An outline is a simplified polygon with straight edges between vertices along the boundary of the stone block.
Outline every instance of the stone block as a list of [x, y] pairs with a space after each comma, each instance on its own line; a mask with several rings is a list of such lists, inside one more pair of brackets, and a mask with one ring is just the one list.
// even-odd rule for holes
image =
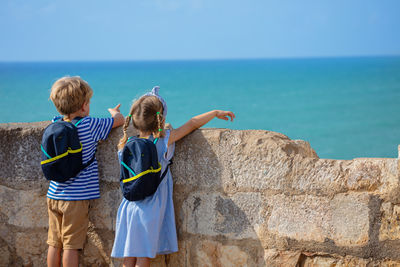
[[329, 267], [333, 266], [338, 267], [364, 267], [371, 266], [368, 264], [372, 261], [366, 259], [351, 257], [334, 257], [327, 255], [323, 256], [321, 256], [307, 257], [303, 259], [302, 264], [301, 266], [308, 267]]
[[81, 255], [80, 261], [83, 266], [109, 266], [112, 264], [111, 253], [112, 247], [114, 240], [114, 236], [113, 232], [106, 230], [96, 228], [94, 224], [90, 221], [89, 225], [86, 242], [85, 243], [83, 252]]
[[26, 189], [26, 185], [35, 186], [34, 180], [45, 179], [42, 173], [40, 165], [40, 145], [42, 133], [44, 129], [50, 122], [42, 122], [40, 123], [19, 123], [1, 124], [0, 131], [0, 169], [2, 172], [0, 176], [3, 182], [11, 183], [15, 185], [15, 181], [19, 181], [16, 183], [23, 184]]
[[308, 256], [303, 254], [300, 262], [299, 266], [310, 267], [334, 267], [332, 266], [339, 267], [400, 267], [400, 261], [386, 260], [388, 259], [379, 260], [375, 260], [371, 258], [366, 259], [352, 256], [345, 256], [345, 257], [338, 255], [334, 254], [332, 255], [328, 254], [314, 255], [310, 255]]
[[375, 159], [375, 161], [382, 161], [381, 167], [382, 175], [382, 184], [377, 190], [382, 199], [386, 201], [396, 203], [400, 203], [400, 175], [399, 171], [397, 167], [399, 160], [395, 159]]
[[222, 167], [217, 157], [219, 142], [219, 138], [221, 130], [216, 130], [215, 132], [205, 131], [196, 131], [186, 137], [182, 140], [176, 143], [174, 158], [174, 163], [171, 167], [174, 179], [174, 183], [178, 185], [192, 186], [212, 188], [217, 188], [221, 186]]
[[267, 223], [268, 230], [272, 233], [282, 237], [288, 237], [297, 240], [308, 241], [312, 241], [321, 243], [327, 240], [332, 240], [338, 245], [344, 246], [365, 245], [368, 241], [369, 219], [369, 210], [368, 206], [369, 196], [364, 193], [360, 194], [342, 194], [335, 196], [332, 200], [328, 198], [308, 195], [298, 196], [294, 196], [276, 195], [267, 201], [271, 208], [271, 214]]
[[390, 191], [398, 190], [399, 182], [397, 178], [398, 174], [396, 167], [396, 159], [355, 159], [350, 161], [322, 159], [317, 160], [310, 158], [302, 158], [294, 157], [291, 176], [293, 181], [291, 189], [296, 192], [312, 194], [333, 196], [335, 194], [347, 191], [367, 191], [371, 192], [378, 191], [382, 194], [390, 195]]
[[[120, 166], [119, 164], [117, 152], [118, 151], [117, 147], [119, 140], [123, 135], [122, 127], [118, 127], [120, 128], [112, 129], [107, 140], [99, 142], [98, 148], [96, 154], [96, 158], [98, 162], [99, 170], [99, 177], [100, 181], [104, 181], [114, 183], [119, 183]], [[131, 128], [128, 132], [130, 137], [136, 133]]]
[[384, 160], [365, 159], [361, 158], [362, 159], [354, 159], [349, 166], [345, 170], [347, 173], [346, 178], [347, 186], [349, 190], [360, 190], [373, 191], [377, 189], [383, 181], [382, 172], [382, 168], [385, 163]]
[[300, 260], [301, 252], [299, 251], [279, 251], [275, 249], [266, 249], [265, 252], [264, 256], [265, 262], [265, 266], [272, 267], [294, 266], [299, 266], [298, 264]]
[[381, 205], [382, 218], [381, 219], [381, 225], [379, 233], [379, 239], [380, 241], [391, 240], [400, 240], [400, 205], [395, 205], [391, 203], [387, 202]]
[[290, 186], [290, 190], [301, 193], [306, 193], [316, 195], [332, 195], [336, 193], [345, 191], [346, 185], [345, 173], [343, 169], [350, 164], [346, 161], [323, 159], [303, 158], [295, 157], [292, 164], [291, 177], [292, 182]]
[[309, 196], [293, 196], [277, 195], [267, 202], [271, 208], [271, 213], [267, 225], [270, 232], [279, 236], [287, 237], [299, 240], [309, 241], [324, 242], [325, 238], [329, 235], [330, 230], [331, 212], [329, 207], [330, 203], [329, 199], [323, 197]]
[[370, 198], [368, 194], [364, 193], [359, 194], [340, 194], [335, 196], [332, 200], [329, 207], [331, 216], [330, 229], [327, 237], [333, 240], [337, 246], [356, 246], [365, 245], [368, 243], [369, 235], [369, 202]]
[[238, 247], [229, 245], [223, 245], [219, 242], [212, 241], [206, 240], [202, 240], [196, 244], [196, 246], [192, 248], [192, 266], [197, 266], [212, 267], [216, 266], [233, 267], [243, 267], [248, 266], [248, 255]]
[[[239, 136], [240, 141], [236, 146], [224, 143], [225, 151], [218, 157], [226, 160], [223, 162], [230, 162], [229, 168], [232, 169], [232, 177], [223, 181], [227, 184], [225, 187], [233, 187], [240, 191], [247, 191], [252, 190], [256, 191], [267, 190], [290, 190], [292, 180], [289, 178], [292, 171], [292, 162], [294, 158], [302, 159], [306, 158], [319, 159], [307, 142], [303, 142], [300, 140], [290, 140], [287, 136], [277, 133], [266, 131], [244, 131], [235, 134]], [[228, 141], [233, 133], [229, 132], [224, 132], [228, 139]]]
[[118, 209], [122, 199], [122, 194], [119, 189], [115, 189], [104, 192], [101, 192], [101, 198], [99, 199], [91, 200], [90, 203], [89, 218], [96, 228], [101, 229], [105, 229], [115, 231], [115, 222]]
[[[275, 190], [283, 190], [290, 186], [287, 177], [291, 170], [291, 157], [297, 156], [318, 158], [308, 143], [300, 140], [293, 141], [281, 134], [267, 131], [235, 131], [223, 129], [205, 129], [196, 131], [176, 144], [175, 163], [172, 169], [174, 173], [179, 173], [174, 182], [179, 185], [207, 187], [215, 190], [222, 189], [229, 192], [256, 190], [257, 191], [270, 189]], [[190, 170], [203, 170], [195, 174]]]
[[41, 195], [36, 191], [28, 191], [16, 190], [0, 185], [0, 198], [3, 204], [0, 207], [0, 213], [7, 218], [6, 222], [11, 225], [16, 226], [27, 228], [34, 228], [38, 227], [43, 228], [48, 227], [48, 220], [47, 205], [45, 196]]
[[22, 258], [24, 266], [44, 266], [46, 262], [48, 245], [46, 244], [47, 238], [47, 231], [43, 230], [41, 231], [16, 233], [15, 238], [15, 242], [16, 256]]
[[184, 240], [180, 239], [178, 243], [178, 252], [166, 255], [165, 256], [165, 260], [166, 266], [174, 266], [189, 267], [193, 265], [190, 262], [190, 250], [192, 246], [192, 244], [190, 240]]
[[237, 193], [230, 197], [224, 196], [219, 193], [195, 193], [190, 195], [186, 200], [181, 211], [176, 212], [184, 212], [184, 224], [183, 222], [184, 231], [194, 234], [199, 234], [213, 236], [222, 235], [234, 239], [253, 238], [257, 238], [257, 231], [264, 221], [264, 216], [262, 213], [263, 202], [260, 194], [256, 193]]
[[9, 248], [5, 242], [1, 242], [0, 245], [0, 266], [10, 266], [11, 264], [11, 254], [9, 250]]

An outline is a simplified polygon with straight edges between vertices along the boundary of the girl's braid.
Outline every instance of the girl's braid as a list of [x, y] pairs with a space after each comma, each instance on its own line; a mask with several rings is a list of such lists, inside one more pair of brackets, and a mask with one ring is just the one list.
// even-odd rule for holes
[[127, 134], [127, 130], [131, 120], [132, 116], [133, 109], [131, 108], [130, 112], [128, 116], [126, 116], [124, 125], [123, 126], [123, 136], [120, 140], [118, 145], [118, 149], [120, 150], [124, 147], [126, 143], [128, 138]]
[[161, 118], [162, 116], [160, 112], [158, 112], [156, 113], [157, 121], [157, 125], [158, 129], [157, 129], [155, 134], [154, 134], [156, 138], [159, 138], [161, 136], [161, 132], [163, 129], [161, 127], [161, 122], [162, 122]]

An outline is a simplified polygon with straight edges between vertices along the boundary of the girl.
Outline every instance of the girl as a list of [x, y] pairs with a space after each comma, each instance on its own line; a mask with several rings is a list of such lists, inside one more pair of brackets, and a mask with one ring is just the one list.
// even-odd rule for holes
[[[121, 203], [117, 214], [116, 225], [116, 232], [114, 244], [111, 255], [113, 257], [124, 258], [123, 266], [150, 266], [150, 258], [155, 258], [157, 254], [168, 254], [178, 251], [174, 212], [172, 193], [173, 182], [170, 170], [168, 170], [166, 175], [160, 184], [157, 190], [154, 194], [139, 201], [129, 201], [124, 198]], [[154, 87], [152, 91], [134, 102], [126, 119], [123, 130], [125, 133], [118, 146], [120, 159], [122, 149], [127, 141], [127, 129], [131, 119], [134, 127], [139, 131], [139, 137], [144, 138], [148, 138], [151, 134], [155, 138], [159, 138], [156, 144], [159, 161], [162, 165], [162, 169], [161, 173], [163, 173], [173, 155], [176, 142], [194, 130], [204, 125], [215, 117], [220, 119], [233, 121], [235, 115], [229, 111], [214, 110], [194, 117], [179, 128], [170, 130], [164, 129], [167, 112], [167, 106], [164, 100], [158, 95], [159, 87]]]

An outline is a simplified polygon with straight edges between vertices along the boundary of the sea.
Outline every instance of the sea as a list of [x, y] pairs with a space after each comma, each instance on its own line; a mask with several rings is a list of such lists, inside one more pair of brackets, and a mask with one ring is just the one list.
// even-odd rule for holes
[[132, 101], [155, 86], [160, 86], [160, 93], [168, 103], [168, 114], [167, 121], [177, 128], [193, 116], [215, 109], [232, 110], [237, 118], [232, 122], [215, 119], [205, 126], [206, 128], [257, 129], [279, 132], [293, 139], [301, 139], [309, 142], [320, 158], [339, 159], [350, 159], [362, 157], [387, 158], [397, 158], [400, 140], [400, 57], [349, 57], [343, 58], [267, 59], [159, 61], [87, 62], [0, 62], [0, 123], [48, 121], [58, 113], [49, 99], [50, 88], [57, 79], [66, 76], [80, 76], [90, 84], [94, 92], [91, 102], [91, 116], [104, 117], [109, 116], [107, 109], [120, 103], [122, 113], [127, 114]]

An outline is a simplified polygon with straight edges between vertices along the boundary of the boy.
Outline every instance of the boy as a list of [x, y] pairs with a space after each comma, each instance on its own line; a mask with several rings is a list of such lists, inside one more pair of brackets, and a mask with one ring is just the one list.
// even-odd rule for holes
[[[88, 227], [88, 211], [90, 199], [96, 199], [100, 197], [99, 186], [98, 167], [97, 162], [95, 159], [91, 164], [79, 173], [78, 176], [70, 179], [64, 183], [59, 183], [51, 180], [47, 195], [47, 200], [49, 219], [49, 229], [47, 242], [49, 246], [47, 258], [47, 262], [48, 266], [61, 266], [61, 252], [63, 251], [62, 261], [64, 267], [73, 266], [78, 266], [78, 250], [83, 249]], [[111, 129], [123, 125], [124, 121], [124, 116], [119, 112], [120, 103], [114, 108], [108, 109], [112, 117], [110, 118], [95, 118], [89, 117], [90, 106], [90, 102], [93, 92], [89, 84], [79, 77], [65, 77], [56, 81], [51, 88], [50, 98], [61, 115], [63, 120], [70, 121], [77, 117], [84, 117], [78, 126], [78, 135], [83, 147], [82, 157], [84, 164], [90, 160], [96, 151], [97, 141], [106, 139]]]

